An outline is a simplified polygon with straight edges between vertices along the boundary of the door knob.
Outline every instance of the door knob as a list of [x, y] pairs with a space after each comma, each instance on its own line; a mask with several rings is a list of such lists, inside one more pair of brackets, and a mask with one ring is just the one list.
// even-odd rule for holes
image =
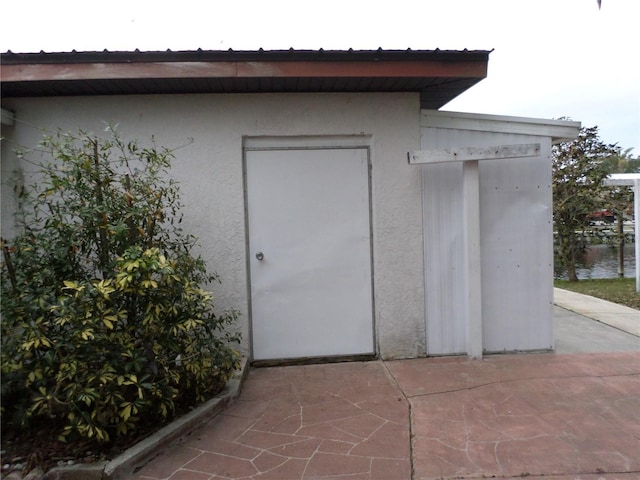
[[257, 260], [262, 261], [264, 257], [264, 254], [262, 252], [258, 252], [256, 255]]

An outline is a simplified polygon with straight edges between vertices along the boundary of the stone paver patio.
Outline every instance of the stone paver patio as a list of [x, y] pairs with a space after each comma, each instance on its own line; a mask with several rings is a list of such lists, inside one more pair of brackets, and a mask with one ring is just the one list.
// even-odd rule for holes
[[624, 354], [582, 355], [540, 355], [496, 356], [477, 363], [457, 358], [393, 362], [389, 366], [410, 399], [412, 407], [414, 478], [507, 477], [526, 477], [532, 475], [564, 475], [575, 479], [587, 474], [599, 474], [601, 478], [640, 478], [640, 353]]
[[194, 434], [169, 454], [161, 456], [139, 471], [138, 479], [195, 479], [244, 478], [275, 479], [312, 478], [370, 479], [410, 478], [409, 406], [406, 399], [381, 362], [351, 363], [252, 369], [239, 399], [235, 404]]
[[223, 413], [142, 468], [133, 478], [137, 480], [292, 479], [352, 480], [357, 479], [408, 479], [554, 476], [553, 479], [640, 479], [640, 352], [562, 355], [544, 354], [490, 356], [479, 362], [458, 357], [299, 366], [252, 369], [239, 400]]

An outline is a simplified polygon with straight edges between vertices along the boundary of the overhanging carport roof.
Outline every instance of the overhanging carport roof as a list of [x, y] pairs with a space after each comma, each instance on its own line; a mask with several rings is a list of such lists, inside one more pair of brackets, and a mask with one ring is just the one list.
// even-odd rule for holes
[[438, 109], [487, 76], [488, 51], [414, 50], [291, 50], [221, 51], [110, 52], [20, 53], [7, 52], [1, 55], [2, 68], [0, 72], [2, 98], [19, 97], [149, 94], [301, 92], [420, 92], [421, 108]]

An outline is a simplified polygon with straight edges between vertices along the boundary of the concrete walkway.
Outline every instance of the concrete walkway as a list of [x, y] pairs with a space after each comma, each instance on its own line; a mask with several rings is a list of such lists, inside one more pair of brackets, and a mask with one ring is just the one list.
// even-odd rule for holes
[[556, 354], [587, 353], [629, 352], [640, 351], [640, 338], [601, 322], [558, 306], [554, 306], [554, 323], [555, 341], [554, 350]]
[[631, 308], [594, 297], [558, 288], [554, 288], [554, 301], [555, 305], [582, 315], [631, 334], [640, 337], [640, 311]]
[[[556, 340], [557, 345], [573, 352], [583, 344], [585, 350], [610, 349], [607, 353], [496, 355], [475, 362], [463, 357], [426, 358], [385, 362], [379, 361], [251, 369], [240, 398], [224, 412], [157, 457], [137, 472], [134, 480], [295, 479], [320, 479], [324, 480], [474, 478], [488, 477], [511, 478], [517, 477], [591, 480], [640, 478], [640, 351], [633, 346], [638, 337], [558, 307], [555, 322], [567, 326], [563, 334], [572, 335], [584, 329], [584, 322], [600, 327], [596, 335], [607, 338], [602, 344]], [[618, 349], [621, 337], [632, 342]]]

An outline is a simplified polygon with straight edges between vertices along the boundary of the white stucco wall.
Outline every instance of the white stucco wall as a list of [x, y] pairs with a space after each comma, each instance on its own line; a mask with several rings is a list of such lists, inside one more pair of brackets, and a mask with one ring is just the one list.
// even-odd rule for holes
[[1, 149], [0, 154], [0, 186], [1, 190], [0, 203], [0, 234], [2, 238], [10, 238], [13, 233], [13, 222], [12, 217], [17, 207], [16, 198], [14, 194], [14, 185], [22, 182], [21, 168], [18, 160], [13, 150], [19, 146], [12, 142], [12, 137], [15, 131], [15, 125], [8, 126], [3, 123], [0, 129], [0, 145]]
[[18, 145], [33, 146], [43, 137], [39, 127], [49, 129], [101, 131], [105, 122], [119, 125], [118, 129], [124, 136], [146, 141], [154, 134], [158, 144], [171, 148], [186, 144], [191, 137], [194, 143], [176, 151], [173, 174], [182, 185], [186, 229], [199, 237], [203, 255], [210, 269], [219, 273], [223, 283], [215, 288], [218, 308], [238, 308], [243, 316], [239, 327], [244, 337], [243, 351], [247, 353], [249, 338], [245, 218], [245, 198], [243, 188], [243, 136], [371, 135], [373, 260], [375, 325], [378, 353], [383, 357], [413, 357], [425, 352], [422, 216], [420, 170], [407, 165], [406, 152], [420, 148], [419, 118], [420, 114], [418, 94], [362, 94], [259, 94], [73, 97], [4, 99], [2, 107], [16, 111], [16, 126], [3, 128], [2, 155], [2, 234], [10, 234], [11, 189], [4, 183], [17, 164], [11, 149]]

